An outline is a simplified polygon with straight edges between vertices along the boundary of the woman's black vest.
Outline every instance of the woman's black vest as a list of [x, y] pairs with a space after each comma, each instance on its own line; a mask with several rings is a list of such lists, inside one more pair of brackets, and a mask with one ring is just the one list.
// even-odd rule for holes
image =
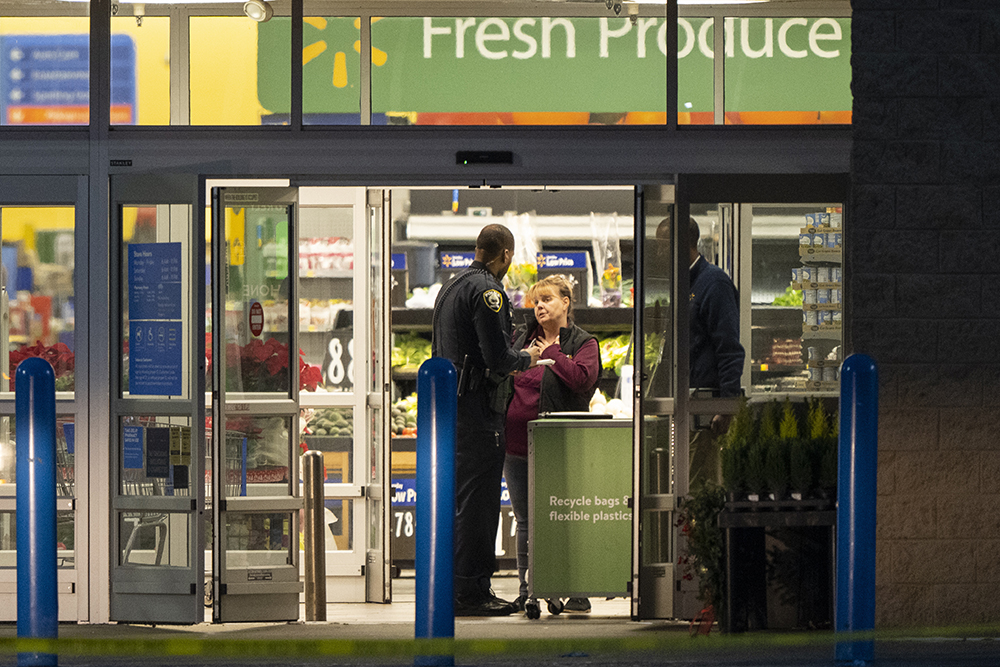
[[[546, 412], [579, 411], [589, 411], [589, 404], [593, 391], [593, 386], [580, 393], [574, 392], [561, 381], [551, 368], [544, 368], [538, 404], [539, 415]], [[596, 337], [570, 322], [569, 326], [560, 329], [560, 350], [568, 356], [573, 356], [587, 341]], [[518, 350], [523, 348], [527, 338], [535, 332], [538, 326], [533, 313], [528, 315], [524, 329], [518, 334], [513, 347]], [[600, 352], [598, 348], [598, 378], [601, 371]]]

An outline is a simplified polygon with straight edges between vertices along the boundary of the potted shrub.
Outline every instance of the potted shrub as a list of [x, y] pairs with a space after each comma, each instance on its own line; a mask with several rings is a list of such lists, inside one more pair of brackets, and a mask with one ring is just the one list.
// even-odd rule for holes
[[838, 455], [839, 419], [834, 415], [825, 436], [819, 437], [813, 441], [815, 449], [815, 457], [818, 463], [817, 483], [819, 496], [825, 499], [834, 500], [837, 494], [838, 472]]
[[741, 399], [740, 406], [723, 440], [720, 454], [723, 485], [729, 500], [733, 501], [742, 500], [747, 492], [746, 466], [748, 449], [753, 438], [754, 426], [754, 415], [746, 398]]
[[746, 469], [747, 487], [750, 500], [762, 500], [769, 489], [767, 461], [770, 444], [777, 436], [776, 403], [768, 402], [762, 407], [756, 431], [756, 436], [748, 448], [746, 459]]

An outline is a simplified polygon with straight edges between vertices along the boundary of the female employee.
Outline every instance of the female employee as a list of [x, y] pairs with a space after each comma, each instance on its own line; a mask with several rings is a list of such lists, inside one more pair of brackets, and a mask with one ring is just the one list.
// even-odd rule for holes
[[[506, 454], [504, 474], [517, 524], [517, 564], [520, 583], [519, 596], [515, 602], [519, 610], [523, 610], [528, 593], [527, 579], [528, 559], [528, 501], [527, 424], [541, 413], [559, 411], [587, 411], [601, 367], [599, 346], [595, 337], [572, 323], [572, 285], [562, 275], [553, 275], [540, 281], [529, 289], [526, 297], [535, 303], [533, 316], [529, 314], [524, 328], [517, 335], [513, 348], [520, 349], [534, 346], [542, 350], [539, 359], [540, 365], [515, 375], [513, 396], [506, 417]], [[587, 598], [572, 598], [564, 606], [565, 611], [576, 612], [591, 611]], [[544, 366], [542, 360], [551, 360], [551, 365]]]

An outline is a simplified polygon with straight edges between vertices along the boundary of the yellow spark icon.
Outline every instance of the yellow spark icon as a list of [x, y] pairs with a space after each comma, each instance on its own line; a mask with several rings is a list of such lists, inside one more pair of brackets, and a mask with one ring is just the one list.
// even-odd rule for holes
[[[348, 84], [348, 75], [345, 51], [336, 51], [334, 57], [332, 80], [333, 86], [337, 88], [345, 88]], [[320, 40], [303, 47], [303, 66], [326, 51], [328, 47], [326, 40]], [[381, 66], [385, 64], [388, 56], [384, 50], [371, 47], [371, 60], [374, 65]], [[318, 17], [309, 17], [304, 19], [305, 23], [321, 31], [325, 30], [328, 23], [327, 19]], [[360, 38], [354, 42], [353, 47], [356, 52], [360, 54], [361, 50]], [[361, 30], [361, 19], [357, 17], [354, 21], [355, 30]], [[381, 19], [373, 18], [372, 23]]]

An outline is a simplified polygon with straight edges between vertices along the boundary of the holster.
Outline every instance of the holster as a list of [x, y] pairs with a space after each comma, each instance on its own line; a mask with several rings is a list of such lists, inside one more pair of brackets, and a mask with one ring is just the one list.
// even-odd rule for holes
[[471, 364], [466, 357], [459, 372], [457, 387], [457, 393], [459, 397], [473, 393], [482, 392], [490, 409], [496, 413], [501, 414], [505, 413], [512, 397], [512, 378]]

